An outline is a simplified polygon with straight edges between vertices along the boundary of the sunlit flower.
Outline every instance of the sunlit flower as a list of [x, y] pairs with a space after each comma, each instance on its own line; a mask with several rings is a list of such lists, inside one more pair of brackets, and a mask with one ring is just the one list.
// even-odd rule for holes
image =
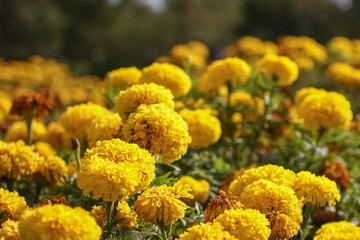
[[0, 220], [0, 224], [1, 224], [8, 220], [12, 220], [16, 221], [19, 220], [24, 211], [28, 208], [25, 200], [24, 197], [18, 196], [20, 195], [16, 192], [10, 192], [7, 190], [2, 189], [4, 188], [0, 188], [0, 213], [4, 214]]
[[220, 223], [216, 222], [212, 224], [210, 223], [201, 223], [198, 225], [193, 226], [187, 229], [184, 233], [179, 236], [178, 240], [192, 240], [196, 239], [207, 240], [213, 240], [217, 239], [222, 240], [234, 240], [238, 239], [228, 233], [230, 232], [224, 231], [224, 228]]
[[335, 222], [329, 223], [322, 225], [320, 229], [318, 230], [317, 231], [314, 237], [314, 240], [349, 240], [360, 239], [360, 228], [355, 226], [348, 222], [344, 221], [339, 221], [341, 222]]
[[271, 234], [270, 236], [276, 239], [278, 238], [283, 239], [290, 239], [298, 233], [298, 224], [292, 219], [288, 216], [279, 212], [272, 212], [266, 215], [270, 223]]
[[185, 198], [180, 199], [185, 202], [185, 203], [189, 205], [194, 206], [195, 202], [204, 203], [208, 198], [209, 197], [210, 185], [207, 181], [203, 179], [201, 180], [197, 180], [190, 176], [182, 176], [180, 180], [179, 181], [190, 186], [191, 189], [190, 194], [193, 195], [193, 199]]
[[[28, 135], [26, 123], [25, 121], [17, 121], [12, 124], [7, 130], [5, 134], [5, 140], [8, 142], [15, 142], [19, 140], [27, 141]], [[42, 141], [46, 141], [47, 135], [47, 130], [44, 124], [41, 122], [33, 120], [32, 123], [32, 136], [33, 142]]]
[[3, 240], [20, 240], [19, 232], [18, 227], [18, 223], [17, 221], [7, 220], [6, 222], [2, 223], [0, 230], [0, 239]]
[[124, 88], [129, 87], [133, 85], [138, 84], [142, 73], [141, 70], [140, 70], [133, 66], [134, 67], [120, 68], [111, 71], [107, 73], [107, 76], [105, 84], [109, 84], [108, 80], [109, 81], [111, 81], [111, 85], [114, 90], [118, 89], [119, 88]]

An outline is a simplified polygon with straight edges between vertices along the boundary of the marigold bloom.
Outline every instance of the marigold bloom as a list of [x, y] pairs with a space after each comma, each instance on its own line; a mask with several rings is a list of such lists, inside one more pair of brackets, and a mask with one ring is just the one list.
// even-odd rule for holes
[[188, 131], [188, 127], [186, 123], [178, 113], [164, 104], [155, 104], [151, 105], [141, 105], [136, 112], [130, 114], [128, 121], [124, 125], [122, 129], [122, 139], [128, 142], [134, 143], [145, 149], [148, 149], [151, 154], [156, 155], [162, 155], [164, 163], [170, 163], [181, 158], [187, 151], [188, 145], [191, 141]]
[[334, 82], [338, 83], [347, 87], [354, 88], [360, 88], [360, 69], [355, 68], [348, 64], [339, 62], [335, 62], [330, 65], [327, 69], [327, 73]]
[[278, 79], [278, 84], [281, 86], [287, 86], [292, 85], [293, 82], [297, 80], [299, 72], [298, 67], [295, 62], [294, 62], [285, 56], [279, 56], [271, 54], [267, 54], [261, 59], [257, 62], [256, 73], [260, 74], [264, 73], [268, 80], [272, 80], [275, 75]]
[[220, 186], [220, 190], [225, 192], [226, 194], [229, 190], [229, 187], [232, 182], [236, 179], [240, 177], [246, 170], [257, 167], [255, 164], [252, 164], [252, 165], [245, 168], [242, 168], [238, 170], [229, 176], [225, 177]]
[[209, 197], [210, 185], [207, 181], [203, 179], [201, 180], [197, 180], [190, 176], [182, 176], [180, 180], [179, 181], [190, 186], [191, 189], [190, 194], [194, 196], [193, 197], [192, 199], [184, 198], [180, 199], [183, 201], [187, 204], [193, 206], [195, 205], [195, 202], [204, 203], [208, 198]]
[[34, 146], [27, 146], [21, 139], [20, 141], [7, 143], [0, 141], [0, 176], [6, 176], [10, 178], [27, 177], [33, 175], [37, 170], [39, 162], [44, 158], [38, 153], [34, 152]]
[[349, 240], [360, 239], [360, 228], [355, 226], [348, 222], [344, 221], [339, 221], [341, 222], [335, 222], [329, 223], [322, 225], [320, 229], [318, 230], [317, 231], [315, 235], [314, 240]]
[[62, 178], [63, 175], [66, 174], [67, 170], [66, 162], [61, 158], [55, 155], [50, 155], [52, 156], [48, 156], [45, 160], [44, 158], [39, 162], [38, 169], [37, 171], [43, 176], [44, 176], [49, 183], [56, 183], [56, 180]]
[[65, 129], [60, 122], [51, 122], [47, 127], [47, 134], [46, 141], [50, 143], [54, 148], [60, 148], [63, 144], [63, 140], [62, 140], [65, 133]]
[[201, 147], [205, 147], [217, 142], [221, 136], [221, 124], [219, 120], [214, 116], [212, 116], [208, 110], [200, 109], [195, 110], [183, 109], [179, 113], [186, 122], [188, 126], [190, 135], [192, 139], [190, 146], [192, 148]]
[[170, 108], [174, 109], [174, 105], [173, 96], [170, 90], [164, 87], [165, 86], [158, 85], [154, 83], [145, 84], [135, 85], [124, 91], [120, 91], [115, 100], [115, 110], [118, 112], [122, 119], [127, 119], [127, 114], [129, 113], [136, 112], [136, 109], [142, 104], [149, 105], [158, 103], [162, 103], [166, 105]]
[[320, 93], [326, 93], [326, 91], [322, 89], [312, 88], [314, 87], [310, 87], [308, 88], [303, 88], [297, 91], [294, 98], [294, 102], [296, 107], [298, 108], [301, 104], [306, 98], [308, 96], [312, 94]]
[[267, 240], [271, 234], [271, 230], [269, 228], [269, 222], [266, 218], [264, 214], [261, 214], [258, 210], [248, 209], [245, 210], [241, 209], [230, 209], [232, 210], [227, 210], [222, 214], [215, 219], [214, 222], [218, 222], [223, 226], [225, 231], [227, 231], [238, 239], [251, 240]]
[[326, 202], [331, 206], [337, 205], [335, 200], [339, 201], [341, 198], [339, 191], [335, 182], [331, 180], [324, 176], [317, 176], [307, 171], [302, 171], [297, 174], [297, 181], [293, 187], [295, 191], [298, 198], [305, 204], [309, 202], [314, 205], [321, 206], [325, 206]]
[[286, 186], [279, 185], [274, 183], [267, 180], [262, 179], [252, 183], [245, 188], [240, 197], [241, 202], [245, 207], [259, 210], [261, 213], [266, 214], [272, 211], [280, 211], [285, 214], [291, 217], [295, 216], [299, 208], [299, 201], [296, 196], [294, 190]]
[[188, 59], [189, 59], [191, 66], [199, 68], [204, 67], [206, 64], [206, 60], [204, 57], [197, 54], [192, 51], [189, 46], [188, 46], [184, 44], [178, 44], [173, 47], [170, 51], [171, 59], [172, 57], [172, 62], [177, 65], [183, 67]]
[[345, 162], [333, 161], [325, 160], [323, 164], [323, 170], [321, 171], [321, 175], [323, 175], [339, 184], [343, 191], [345, 189], [349, 186], [349, 182], [351, 178], [351, 175], [349, 171], [346, 167], [346, 163]]
[[255, 121], [256, 119], [256, 113], [260, 115], [264, 115], [265, 105], [264, 100], [256, 97], [254, 99], [249, 93], [243, 92], [235, 92], [230, 95], [230, 104], [233, 106], [237, 106], [241, 108], [241, 107], [244, 109], [240, 109], [243, 111], [240, 111], [243, 116], [244, 114], [244, 119], [248, 121]]
[[162, 85], [171, 90], [172, 94], [176, 97], [182, 96], [187, 94], [191, 87], [191, 80], [187, 74], [180, 68], [174, 65], [166, 63], [153, 63], [153, 64], [143, 69], [143, 73], [139, 81], [141, 83], [149, 83], [153, 82], [159, 85]]
[[106, 84], [109, 84], [109, 80], [111, 81], [111, 85], [114, 90], [118, 89], [119, 88], [125, 88], [139, 83], [139, 80], [141, 76], [142, 72], [134, 66], [130, 67], [123, 68], [119, 68], [111, 71], [107, 73]]
[[50, 205], [26, 211], [22, 216], [19, 223], [19, 227], [20, 239], [25, 240], [54, 239], [55, 240], [67, 239], [92, 240], [99, 240], [101, 233], [101, 228], [96, 223], [95, 219], [85, 210], [79, 207], [73, 208], [61, 204], [57, 204], [52, 206]]
[[52, 155], [56, 155], [56, 152], [49, 143], [41, 141], [39, 141], [34, 144], [35, 146], [35, 150], [41, 155], [45, 157], [52, 156]]
[[266, 216], [270, 223], [271, 234], [270, 236], [276, 239], [280, 238], [281, 239], [290, 239], [298, 233], [298, 224], [292, 219], [288, 216], [279, 212], [272, 212], [266, 215]]
[[96, 146], [90, 149], [87, 149], [85, 156], [82, 160], [77, 182], [80, 189], [82, 189], [85, 196], [92, 192], [92, 197], [98, 199], [102, 197], [104, 201], [116, 201], [119, 197], [125, 199], [139, 191], [146, 189], [154, 177], [155, 159], [147, 150], [141, 148], [135, 144], [126, 143], [118, 139], [98, 141]]
[[247, 170], [230, 184], [229, 190], [232, 194], [236, 196], [240, 196], [243, 191], [247, 186], [256, 181], [262, 179], [281, 185], [292, 187], [295, 182], [296, 182], [297, 178], [295, 173], [291, 170], [285, 169], [281, 166], [273, 165], [269, 164], [264, 166], [251, 168]]
[[187, 229], [184, 233], [179, 236], [178, 240], [192, 240], [196, 239], [207, 240], [216, 240], [214, 239], [223, 240], [235, 240], [237, 239], [228, 232], [223, 230], [225, 229], [224, 228], [220, 223], [216, 222], [212, 224], [210, 223], [201, 223], [198, 225], [193, 226]]
[[[136, 219], [137, 221], [137, 215], [129, 206], [127, 202], [122, 200], [118, 203], [117, 210], [116, 219], [118, 222], [117, 227], [120, 228], [124, 225], [125, 226], [131, 228], [137, 228], [138, 226]], [[106, 224], [107, 219], [106, 218], [106, 211], [104, 207], [100, 206], [93, 206], [91, 214], [95, 219], [98, 225], [103, 228]]]
[[19, 232], [18, 227], [18, 222], [16, 221], [8, 220], [2, 224], [0, 230], [0, 239], [3, 240], [20, 240]]
[[331, 128], [345, 128], [349, 127], [353, 116], [350, 103], [344, 96], [335, 92], [316, 92], [307, 96], [306, 96], [299, 106], [298, 109], [299, 116], [304, 119], [305, 126], [309, 128], [316, 128], [316, 129], [333, 127]]
[[16, 97], [13, 101], [12, 107], [9, 113], [21, 116], [27, 115], [31, 115], [35, 114], [36, 117], [39, 118], [44, 115], [47, 115], [49, 110], [50, 110], [55, 106], [55, 102], [51, 96], [49, 91], [42, 91], [38, 93], [36, 93], [31, 91], [29, 92]]
[[204, 222], [211, 222], [227, 210], [234, 209], [247, 209], [241, 203], [239, 197], [232, 196], [231, 192], [226, 194], [226, 193], [222, 191], [220, 191], [218, 196], [217, 196], [208, 203], [204, 211], [205, 217]]
[[123, 124], [120, 116], [116, 113], [112, 114], [103, 116], [93, 119], [88, 129], [87, 130], [87, 136], [89, 147], [94, 147], [97, 141], [102, 140], [109, 140], [116, 137], [121, 129], [121, 128]]
[[90, 103], [76, 105], [71, 107], [68, 107], [66, 111], [60, 116], [60, 122], [68, 133], [69, 133], [71, 137], [77, 138], [81, 143], [87, 136], [87, 130], [90, 126], [92, 120], [98, 117], [102, 117], [106, 115], [111, 115], [112, 113], [108, 110], [100, 105], [89, 102]]
[[[19, 140], [27, 141], [28, 136], [26, 122], [24, 121], [17, 121], [12, 124], [7, 130], [5, 134], [5, 141], [10, 142], [15, 142]], [[46, 141], [47, 134], [47, 130], [44, 124], [41, 122], [33, 120], [32, 125], [32, 134], [33, 142], [42, 141]]]
[[328, 45], [329, 50], [334, 53], [335, 57], [339, 59], [340, 60], [348, 62], [352, 62], [355, 60], [356, 50], [355, 52], [355, 47], [352, 41], [349, 39], [345, 37], [340, 36], [336, 36], [331, 39], [330, 40], [327, 45]]
[[192, 198], [192, 195], [189, 193], [191, 189], [188, 185], [184, 185], [182, 182], [177, 182], [174, 186], [170, 187], [171, 186], [162, 185], [158, 187], [153, 187], [146, 190], [140, 195], [138, 197], [134, 204], [134, 208], [139, 217], [145, 220], [145, 222], [149, 222], [157, 225], [159, 221], [161, 221], [168, 225], [178, 220], [179, 218], [184, 217], [186, 208], [186, 204], [179, 200], [179, 198]]
[[0, 95], [0, 123], [3, 123], [6, 119], [10, 111], [12, 105], [11, 101], [7, 97]]
[[18, 196], [20, 195], [16, 192], [10, 192], [7, 190], [2, 189], [4, 188], [0, 188], [0, 213], [4, 213], [4, 214], [0, 220], [0, 224], [1, 224], [8, 220], [15, 220], [15, 221], [19, 220], [23, 212], [27, 209], [27, 205], [25, 200], [24, 197]]
[[35, 208], [42, 207], [48, 205], [53, 205], [57, 204], [68, 205], [68, 203], [64, 197], [65, 196], [61, 193], [56, 196], [52, 196], [44, 200], [39, 202], [35, 205], [32, 207]]

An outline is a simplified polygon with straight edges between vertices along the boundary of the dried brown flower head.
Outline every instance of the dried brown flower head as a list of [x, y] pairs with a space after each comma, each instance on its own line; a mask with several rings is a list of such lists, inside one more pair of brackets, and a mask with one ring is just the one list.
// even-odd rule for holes
[[227, 210], [234, 209], [247, 209], [241, 203], [239, 197], [234, 196], [233, 197], [231, 193], [226, 193], [222, 191], [220, 191], [218, 196], [216, 196], [213, 200], [212, 198], [205, 209], [205, 218], [204, 222], [213, 222], [214, 219]]
[[31, 91], [16, 97], [13, 101], [12, 107], [9, 113], [21, 116], [28, 115], [35, 115], [36, 118], [39, 118], [44, 115], [47, 115], [50, 109], [51, 110], [55, 105], [55, 103], [49, 91], [43, 91], [36, 93], [32, 91]]
[[325, 176], [339, 184], [342, 190], [346, 189], [349, 185], [349, 182], [351, 178], [351, 175], [349, 171], [346, 167], [346, 166], [345, 162], [341, 162], [335, 161], [325, 160], [323, 163], [323, 170], [321, 171], [321, 175], [325, 175]]
[[33, 208], [36, 208], [48, 205], [53, 205], [57, 204], [68, 205], [68, 204], [62, 193], [58, 194], [60, 195], [49, 197], [48, 199], [41, 201], [34, 206]]
[[329, 222], [333, 222], [340, 221], [341, 219], [340, 215], [336, 212], [332, 212], [327, 210], [323, 210], [321, 211], [313, 212], [312, 215], [312, 219], [314, 224], [318, 226], [320, 226], [324, 224]]
[[271, 235], [269, 235], [275, 239], [289, 239], [296, 235], [298, 233], [299, 225], [299, 224], [294, 221], [288, 216], [279, 212], [273, 212], [266, 214], [266, 218], [269, 220], [270, 223]]

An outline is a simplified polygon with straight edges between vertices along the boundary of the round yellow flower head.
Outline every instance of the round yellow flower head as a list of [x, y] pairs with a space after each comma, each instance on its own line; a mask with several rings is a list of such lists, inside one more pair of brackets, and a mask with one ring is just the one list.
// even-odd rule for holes
[[257, 167], [255, 164], [253, 164], [249, 166], [244, 168], [241, 168], [233, 173], [229, 176], [225, 177], [220, 186], [220, 190], [224, 191], [226, 193], [230, 192], [229, 191], [229, 187], [233, 180], [238, 179], [246, 170]]
[[204, 212], [205, 216], [204, 222], [211, 222], [227, 210], [234, 209], [247, 209], [241, 203], [239, 197], [232, 196], [231, 193], [226, 193], [222, 191], [220, 191], [218, 196], [216, 196], [213, 200], [212, 198], [206, 207]]
[[[206, 92], [207, 90], [216, 89], [226, 84], [226, 82], [231, 82], [233, 87], [243, 85], [248, 81], [250, 74], [251, 70], [248, 64], [244, 60], [237, 58], [224, 58], [226, 59], [217, 60], [208, 66], [208, 68], [204, 75], [202, 80], [199, 84], [200, 91]], [[204, 84], [204, 88], [202, 89], [200, 84]]]
[[190, 61], [190, 65], [194, 67], [199, 68], [206, 66], [206, 60], [204, 57], [197, 54], [192, 51], [189, 47], [189, 46], [183, 44], [180, 44], [176, 45], [170, 50], [170, 54], [173, 62], [174, 63], [179, 66], [183, 67], [186, 63], [187, 59]]
[[223, 230], [225, 229], [224, 228], [220, 223], [216, 222], [214, 223], [200, 223], [199, 225], [195, 225], [187, 229], [184, 233], [179, 236], [178, 240], [192, 240], [196, 239], [207, 240], [235, 240], [237, 239], [228, 232]]
[[312, 88], [314, 87], [310, 87], [308, 88], [303, 88], [297, 91], [294, 98], [294, 102], [296, 107], [298, 108], [305, 99], [312, 94], [320, 93], [326, 93], [326, 91], [322, 89]]
[[285, 169], [281, 166], [273, 165], [269, 164], [267, 165], [255, 168], [251, 168], [247, 170], [231, 183], [229, 188], [229, 192], [236, 196], [240, 196], [246, 187], [257, 180], [264, 179], [277, 184], [292, 187], [294, 183], [295, 183], [297, 179], [296, 175], [293, 171]]
[[[15, 142], [19, 140], [27, 141], [27, 129], [26, 122], [24, 121], [17, 121], [12, 124], [7, 130], [5, 134], [5, 141], [10, 142]], [[33, 142], [42, 141], [46, 141], [47, 134], [47, 130], [44, 124], [41, 122], [34, 120], [33, 119], [32, 132]]]
[[192, 110], [186, 109], [182, 109], [179, 113], [186, 122], [188, 126], [190, 135], [192, 139], [190, 146], [192, 148], [201, 147], [205, 147], [217, 142], [221, 136], [221, 125], [220, 121], [207, 110], [202, 109]]
[[205, 59], [209, 57], [210, 53], [209, 48], [203, 43], [199, 41], [189, 41], [187, 45], [192, 52], [196, 54], [205, 58]]
[[8, 143], [0, 141], [0, 176], [6, 176], [10, 178], [24, 177], [28, 177], [34, 174], [38, 167], [39, 162], [41, 162], [43, 157], [38, 153], [34, 152], [34, 146], [28, 146], [21, 140], [16, 142], [12, 142]]
[[110, 115], [101, 116], [92, 120], [87, 132], [88, 143], [90, 148], [95, 146], [97, 141], [102, 140], [109, 140], [116, 137], [119, 133], [123, 124], [121, 119], [119, 115], [116, 113], [114, 113]]
[[111, 139], [113, 140], [98, 141], [95, 147], [87, 150], [85, 156], [82, 160], [77, 182], [80, 189], [82, 189], [85, 196], [92, 192], [92, 198], [96, 199], [103, 198], [104, 201], [116, 201], [119, 197], [125, 199], [139, 191], [146, 189], [154, 177], [155, 159], [147, 150], [141, 148], [135, 144], [126, 143], [118, 139]]
[[269, 226], [270, 225], [264, 214], [261, 214], [258, 210], [250, 209], [242, 210], [244, 209], [230, 209], [232, 210], [227, 210], [222, 214], [215, 219], [214, 223], [218, 222], [223, 226], [225, 231], [227, 231], [238, 239], [251, 240], [267, 240], [271, 233]]
[[0, 239], [3, 240], [20, 240], [19, 232], [18, 227], [18, 222], [16, 221], [8, 220], [2, 224], [0, 230]]
[[45, 159], [39, 162], [38, 170], [41, 175], [44, 176], [49, 183], [56, 183], [56, 180], [61, 179], [63, 175], [67, 173], [67, 169], [66, 162], [61, 158], [55, 155], [51, 155], [53, 156], [49, 156]]
[[159, 85], [162, 85], [171, 90], [172, 94], [176, 97], [184, 96], [190, 91], [191, 85], [191, 80], [187, 74], [180, 68], [174, 65], [167, 63], [153, 63], [153, 64], [143, 69], [143, 73], [139, 81], [141, 83], [149, 83], [153, 82]]
[[71, 107], [68, 107], [66, 111], [62, 114], [60, 118], [60, 122], [66, 130], [70, 137], [78, 138], [81, 143], [87, 136], [87, 130], [90, 126], [92, 120], [98, 117], [112, 114], [110, 111], [100, 105], [89, 102], [90, 103], [76, 105]]
[[46, 142], [40, 141], [39, 141], [34, 144], [36, 152], [37, 152], [41, 155], [45, 157], [52, 156], [52, 155], [56, 155], [56, 151], [53, 149], [52, 145]]
[[297, 174], [297, 181], [293, 187], [295, 191], [297, 196], [304, 204], [308, 203], [308, 202], [318, 206], [325, 206], [326, 202], [331, 206], [336, 206], [336, 199], [338, 202], [341, 198], [339, 191], [335, 182], [331, 180], [324, 176], [317, 176], [307, 171], [302, 171]]
[[262, 40], [256, 37], [250, 36], [246, 36], [241, 38], [236, 42], [236, 45], [241, 55], [245, 57], [258, 57], [264, 55], [265, 50], [264, 48], [264, 44]]
[[170, 163], [181, 158], [187, 151], [188, 145], [191, 141], [191, 138], [188, 131], [188, 126], [181, 116], [172, 109], [161, 103], [162, 104], [145, 105], [141, 105], [136, 112], [130, 114], [128, 121], [124, 125], [122, 129], [122, 140], [129, 142], [134, 143], [145, 149], [148, 149], [151, 154], [156, 155], [162, 155], [164, 163]]
[[17, 192], [10, 192], [7, 190], [2, 189], [4, 188], [0, 188], [0, 213], [4, 213], [3, 217], [0, 220], [0, 225], [8, 220], [12, 220], [16, 221], [20, 219], [20, 217], [24, 211], [28, 208], [25, 200], [24, 197], [19, 196]]
[[109, 84], [109, 80], [111, 81], [111, 85], [114, 90], [118, 89], [119, 88], [124, 88], [129, 87], [133, 85], [138, 84], [142, 73], [141, 70], [140, 70], [133, 66], [134, 67], [119, 68], [111, 71], [107, 73], [106, 84]]
[[287, 86], [292, 85], [293, 82], [297, 80], [299, 72], [297, 64], [285, 56], [279, 56], [271, 54], [267, 54], [261, 59], [257, 62], [256, 73], [260, 74], [264, 73], [268, 80], [272, 80], [275, 75], [278, 80], [278, 84], [281, 86]]
[[340, 60], [343, 60], [347, 62], [353, 62], [355, 57], [355, 51], [353, 43], [350, 39], [340, 36], [336, 36], [338, 37], [333, 37], [328, 43], [328, 47], [330, 51], [334, 53], [335, 57]]
[[360, 239], [360, 227], [355, 226], [352, 224], [348, 222], [344, 221], [339, 221], [341, 222], [335, 222], [327, 223], [321, 226], [321, 228], [317, 231], [315, 235], [314, 240], [351, 240]]
[[299, 224], [294, 221], [288, 216], [279, 212], [272, 212], [266, 215], [270, 223], [271, 235], [269, 235], [275, 239], [290, 239], [298, 233]]
[[248, 121], [255, 121], [256, 119], [255, 113], [259, 113], [257, 114], [262, 115], [264, 114], [265, 106], [264, 100], [256, 97], [254, 99], [249, 93], [243, 92], [235, 92], [230, 95], [230, 103], [233, 107], [234, 106], [238, 105], [240, 107], [244, 107], [244, 108], [241, 112], [242, 115], [244, 115], [244, 119]]
[[32, 240], [47, 239], [60, 240], [64, 239], [83, 240], [99, 240], [101, 233], [101, 228], [96, 223], [95, 219], [85, 210], [79, 207], [73, 208], [60, 204], [49, 205], [26, 211], [22, 216], [19, 223], [19, 228], [20, 238], [23, 240]]
[[[120, 201], [116, 209], [117, 209], [116, 219], [118, 222], [117, 227], [120, 228], [123, 226], [125, 226], [129, 228], [137, 228], [138, 226], [136, 219], [137, 221], [137, 216], [135, 212], [130, 208], [127, 202], [122, 200], [123, 201]], [[104, 207], [100, 206], [93, 206], [92, 211], [90, 214], [94, 217], [98, 225], [103, 228], [106, 224], [106, 211]]]
[[12, 104], [11, 100], [8, 97], [2, 96], [2, 93], [0, 96], [0, 123], [4, 122], [6, 119], [10, 111]]
[[266, 214], [272, 211], [280, 211], [285, 214], [291, 217], [295, 216], [300, 206], [299, 201], [296, 196], [294, 190], [289, 187], [284, 186], [276, 184], [267, 180], [262, 179], [252, 183], [245, 188], [240, 197], [241, 202], [245, 207], [259, 210], [261, 213]]
[[193, 199], [185, 198], [180, 199], [185, 202], [187, 204], [193, 206], [195, 205], [195, 202], [204, 203], [208, 198], [209, 197], [210, 185], [207, 181], [203, 179], [201, 180], [197, 180], [190, 176], [184, 176], [178, 181], [190, 186], [191, 189], [190, 194], [193, 195]]
[[330, 65], [327, 70], [327, 74], [329, 75], [332, 80], [342, 85], [352, 88], [360, 88], [360, 69], [355, 68], [348, 64], [339, 62], [335, 62]]
[[129, 113], [136, 112], [137, 108], [142, 104], [149, 105], [160, 103], [162, 103], [173, 109], [175, 104], [173, 100], [173, 96], [170, 90], [164, 87], [165, 86], [158, 85], [154, 83], [145, 84], [135, 85], [124, 91], [120, 91], [115, 100], [115, 110], [118, 112], [122, 119], [127, 119], [127, 114]]
[[134, 208], [139, 217], [140, 218], [145, 220], [145, 222], [149, 222], [157, 225], [160, 220], [166, 224], [164, 225], [169, 225], [185, 215], [186, 204], [179, 200], [179, 198], [192, 198], [192, 195], [190, 194], [191, 188], [187, 185], [185, 185], [181, 182], [177, 182], [174, 186], [170, 187], [171, 186], [162, 185], [158, 187], [153, 187], [146, 190], [140, 195], [138, 197], [134, 204]]
[[353, 116], [350, 103], [344, 96], [335, 92], [315, 92], [305, 97], [301, 103], [298, 108], [299, 117], [303, 118], [305, 126], [309, 128], [313, 128], [317, 129], [324, 128], [349, 128]]
[[47, 135], [46, 140], [55, 148], [59, 148], [63, 146], [63, 141], [62, 143], [63, 136], [65, 132], [65, 128], [58, 122], [52, 122], [47, 126], [48, 132], [47, 130]]

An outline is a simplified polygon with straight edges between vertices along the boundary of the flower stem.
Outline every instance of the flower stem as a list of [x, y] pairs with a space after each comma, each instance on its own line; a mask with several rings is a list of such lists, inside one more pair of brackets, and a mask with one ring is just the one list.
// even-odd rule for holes
[[310, 203], [307, 203], [306, 206], [305, 215], [305, 219], [302, 231], [301, 232], [301, 240], [305, 240], [309, 233], [308, 225], [310, 217], [311, 214], [315, 207], [315, 206]]
[[170, 240], [170, 237], [168, 235], [168, 229], [163, 222], [159, 222], [158, 224], [159, 230], [160, 228], [161, 236], [162, 240]]
[[32, 119], [33, 115], [27, 115], [23, 118], [25, 118], [27, 129], [27, 135], [28, 133], [27, 137], [28, 135], [27, 141], [28, 145], [32, 145], [32, 124], [33, 126], [32, 121]]

